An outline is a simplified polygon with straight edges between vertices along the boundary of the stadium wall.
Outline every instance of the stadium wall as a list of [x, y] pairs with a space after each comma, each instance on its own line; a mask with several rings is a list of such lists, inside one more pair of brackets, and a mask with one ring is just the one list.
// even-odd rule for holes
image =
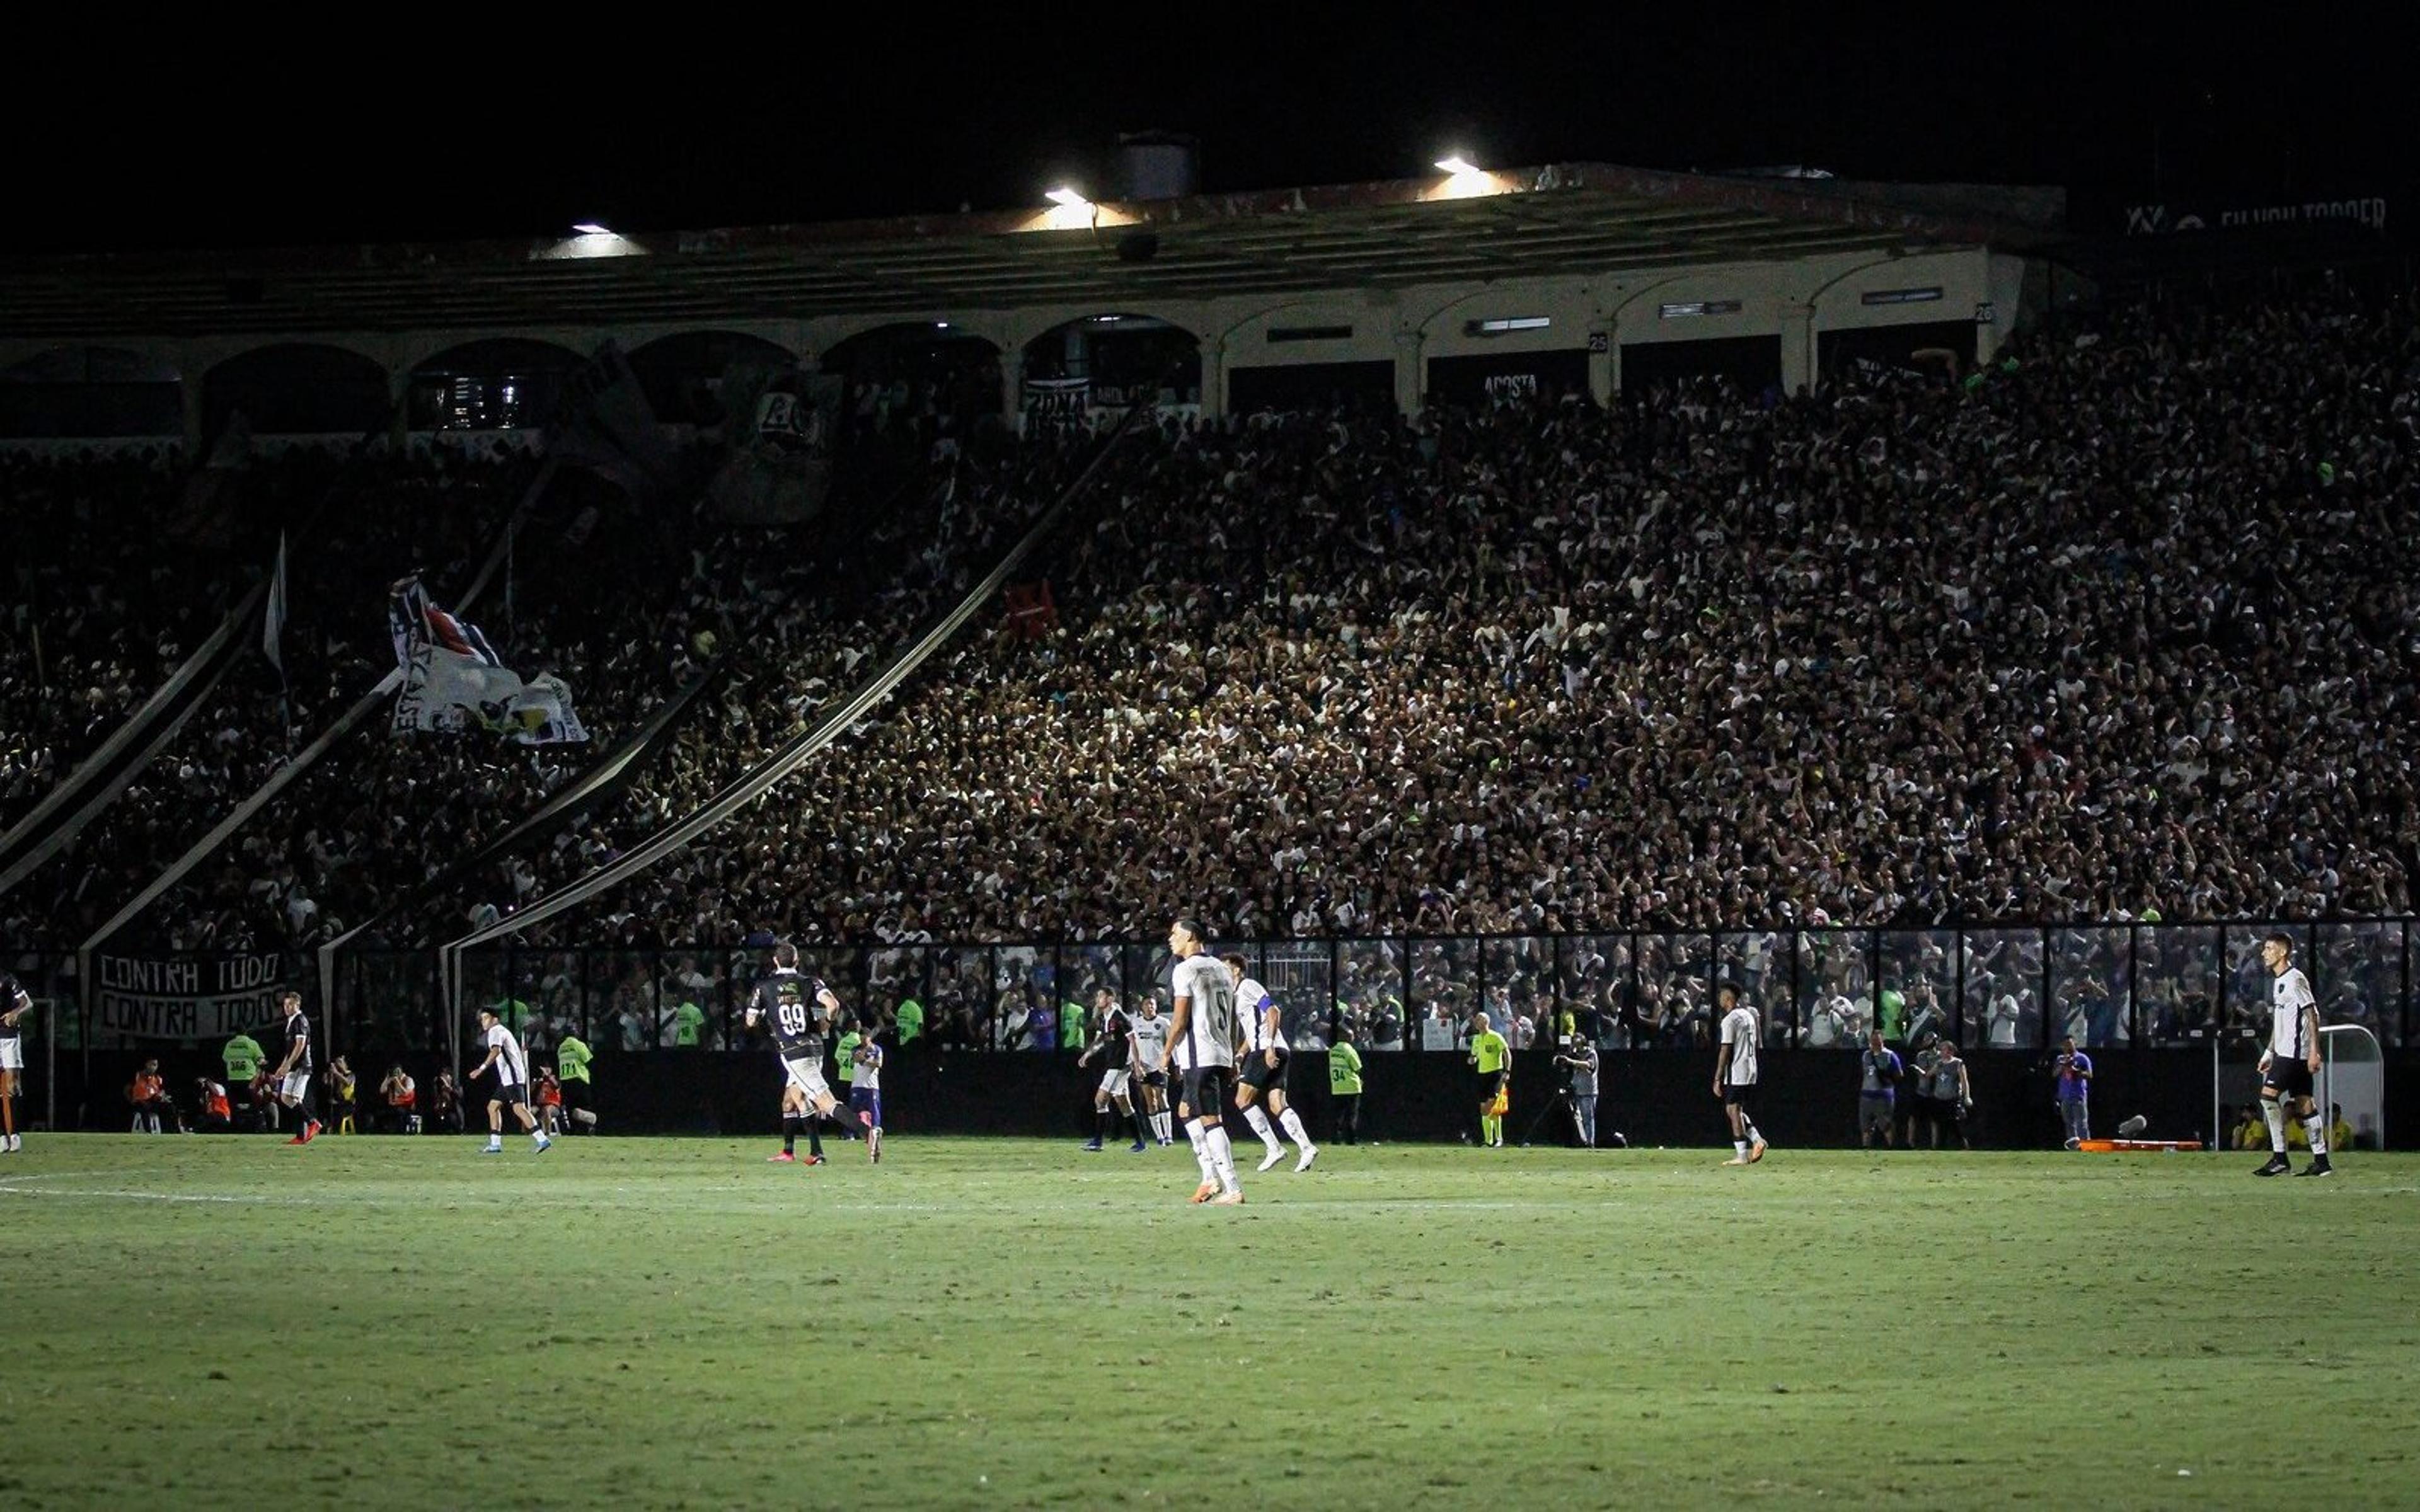
[[[1099, 1067], [1078, 1067], [1073, 1055], [918, 1051], [894, 1052], [884, 1072], [887, 1127], [898, 1134], [1088, 1138]], [[610, 1134], [768, 1136], [777, 1132], [780, 1081], [769, 1052], [666, 1051], [597, 1056], [594, 1102]], [[1714, 1148], [1727, 1139], [1711, 1090], [1712, 1053], [1647, 1050], [1603, 1056], [1598, 1125], [1637, 1145]], [[2092, 1119], [2096, 1134], [2138, 1113], [2149, 1119], [2148, 1137], [2211, 1137], [2211, 1061], [2207, 1048], [2097, 1051]], [[1471, 1075], [1460, 1053], [1367, 1053], [1360, 1136], [1366, 1141], [1452, 1142], [1472, 1129]], [[1761, 1129], [1779, 1148], [1847, 1148], [1856, 1145], [1857, 1067], [1853, 1054], [1817, 1051], [1768, 1055], [1755, 1111]], [[58, 1102], [62, 1126], [109, 1132], [127, 1128], [126, 1088], [146, 1055], [158, 1055], [172, 1096], [190, 1109], [195, 1077], [220, 1074], [216, 1049], [155, 1048], [60, 1055]], [[2050, 1149], [2060, 1141], [2045, 1053], [1976, 1050], [1966, 1056], [1978, 1112], [1969, 1130], [1978, 1149]], [[2420, 1051], [2387, 1052], [2385, 1127], [2393, 1149], [2420, 1149]], [[1535, 1049], [1516, 1055], [1508, 1141], [1527, 1134], [1559, 1086], [1550, 1052]], [[1325, 1053], [1297, 1056], [1290, 1085], [1316, 1139], [1331, 1129]], [[402, 1059], [427, 1099], [441, 1060], [419, 1052]], [[385, 1064], [358, 1063], [365, 1128]], [[37, 1061], [23, 1110], [38, 1119], [47, 1092]], [[1552, 1119], [1533, 1136], [1538, 1144], [1568, 1143], [1568, 1126]], [[470, 1124], [484, 1126], [484, 1103], [474, 1090]]]
[[[1822, 332], [1953, 318], [1978, 321], [1978, 355], [1987, 360], [2016, 317], [2025, 264], [2015, 257], [1975, 246], [1897, 255], [1830, 254], [1790, 259], [1589, 271], [1488, 282], [1471, 280], [1209, 299], [1152, 299], [1111, 309], [1094, 304], [1052, 304], [1003, 309], [890, 310], [798, 319], [702, 316], [699, 325], [522, 326], [375, 332], [300, 329], [261, 333], [111, 338], [109, 360], [156, 377], [166, 397], [137, 425], [80, 387], [91, 348], [52, 341], [0, 337], [0, 371], [22, 419], [5, 443], [46, 440], [33, 417], [58, 414], [57, 429], [83, 437], [182, 435], [189, 451], [204, 442], [206, 377], [280, 347], [340, 350], [383, 368], [391, 401], [407, 394], [415, 370], [457, 348], [504, 341], [545, 343], [584, 356], [610, 340], [630, 351], [668, 339], [725, 332], [766, 341], [812, 362], [846, 340], [888, 328], [948, 327], [997, 346], [1010, 389], [1026, 343], [1089, 316], [1143, 311], [1194, 334], [1202, 347], [1203, 408], [1223, 413], [1233, 370], [1318, 363], [1389, 363], [1397, 404], [1408, 412], [1422, 401], [1430, 360], [1528, 351], [1586, 353], [1590, 389], [1601, 403], [1620, 391], [1623, 347], [1754, 336], [1780, 341], [1779, 382], [1787, 390], [1813, 382]], [[1544, 317], [1545, 326], [1487, 331], [1489, 319]], [[1869, 302], [1869, 296], [1937, 290], [1906, 302]], [[313, 396], [298, 391], [291, 408], [308, 408]], [[1016, 393], [1007, 393], [1004, 412], [1017, 413]]]

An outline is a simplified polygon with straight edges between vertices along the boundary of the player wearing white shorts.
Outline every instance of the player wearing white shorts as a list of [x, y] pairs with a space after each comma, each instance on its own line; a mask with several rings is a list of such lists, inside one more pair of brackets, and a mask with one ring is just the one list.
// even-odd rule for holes
[[1095, 1036], [1078, 1058], [1079, 1066], [1088, 1064], [1098, 1055], [1107, 1068], [1094, 1095], [1096, 1134], [1083, 1147], [1087, 1151], [1099, 1152], [1121, 1119], [1131, 1122], [1134, 1137], [1129, 1152], [1143, 1152], [1147, 1148], [1129, 1096], [1132, 1070], [1131, 1020], [1105, 988], [1094, 997]]
[[14, 1123], [14, 1100], [21, 1094], [23, 1065], [22, 1023], [34, 1008], [29, 993], [8, 972], [0, 970], [0, 1154], [22, 1150], [22, 1139]]
[[783, 1100], [783, 1149], [768, 1160], [778, 1163], [796, 1163], [795, 1138], [803, 1128], [811, 1142], [807, 1165], [824, 1164], [817, 1119], [846, 1128], [852, 1117], [831, 1091], [823, 1073], [826, 1036], [842, 1011], [838, 998], [822, 980], [803, 976], [797, 970], [798, 949], [784, 941], [774, 948], [775, 970], [757, 983], [744, 1020], [750, 1029], [765, 1024], [773, 1035], [784, 1070]]
[[286, 1050], [276, 1072], [279, 1103], [298, 1113], [298, 1130], [287, 1145], [304, 1145], [314, 1140], [322, 1128], [311, 1109], [313, 1088], [311, 1029], [302, 1011], [301, 993], [288, 989], [281, 994], [280, 1004], [284, 1018]]
[[1159, 1016], [1156, 994], [1146, 993], [1130, 1026], [1132, 1041], [1132, 1081], [1140, 1086], [1140, 1104], [1159, 1147], [1173, 1144], [1167, 1072], [1164, 1068], [1168, 1051], [1168, 1022]]
[[490, 1136], [481, 1154], [502, 1153], [502, 1110], [510, 1105], [522, 1129], [534, 1138], [534, 1152], [542, 1153], [551, 1148], [551, 1139], [537, 1125], [529, 1102], [529, 1074], [522, 1046], [494, 1007], [484, 1007], [478, 1011], [487, 1056], [464, 1079], [467, 1087], [493, 1067], [498, 1084], [488, 1104]]
[[1222, 1116], [1231, 1095], [1236, 1031], [1234, 984], [1224, 964], [1206, 951], [1203, 928], [1197, 919], [1180, 918], [1171, 928], [1168, 945], [1176, 961], [1172, 976], [1174, 1008], [1170, 1027], [1171, 1056], [1184, 1070], [1179, 1109], [1197, 1136], [1196, 1152], [1203, 1179], [1193, 1197], [1194, 1202], [1239, 1206], [1244, 1200]]
[[[2254, 1173], [2262, 1177], [2293, 1174], [2308, 1177], [2331, 1176], [2326, 1122], [2313, 1097], [2314, 1080], [2321, 1066], [2317, 1002], [2304, 973], [2292, 964], [2292, 937], [2277, 932], [2265, 936], [2259, 950], [2264, 964], [2273, 974], [2273, 1021], [2270, 1041], [2259, 1060], [2259, 1097], [2273, 1152], [2269, 1162]], [[2313, 1156], [2311, 1164], [2295, 1174], [2286, 1152], [2285, 1099], [2292, 1099], [2293, 1116], [2303, 1122]]]
[[[1258, 1169], [1265, 1172], [1284, 1159], [1285, 1149], [1270, 1121], [1273, 1114], [1298, 1149], [1295, 1171], [1309, 1170], [1319, 1150], [1307, 1136], [1298, 1114], [1289, 1106], [1287, 1094], [1290, 1050], [1281, 1027], [1281, 1011], [1264, 986], [1247, 974], [1247, 959], [1238, 953], [1221, 958], [1235, 985], [1239, 1039], [1236, 1049], [1239, 1071], [1234, 1103], [1251, 1128], [1264, 1141], [1266, 1152]], [[1266, 1110], [1258, 1104], [1265, 1097]]]
[[1749, 1104], [1759, 1075], [1759, 1024], [1755, 1011], [1740, 1003], [1737, 989], [1727, 981], [1718, 988], [1717, 1002], [1720, 1009], [1718, 1058], [1714, 1084], [1714, 1094], [1723, 1102], [1736, 1153], [1725, 1165], [1747, 1165], [1761, 1160], [1768, 1147], [1754, 1124]]

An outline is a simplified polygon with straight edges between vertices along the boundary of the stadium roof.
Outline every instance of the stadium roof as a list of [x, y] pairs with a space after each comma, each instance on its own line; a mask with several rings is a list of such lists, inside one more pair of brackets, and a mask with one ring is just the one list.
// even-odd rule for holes
[[[1076, 304], [1110, 308], [1161, 299], [1268, 295], [1362, 286], [1591, 273], [1844, 252], [1973, 244], [2019, 245], [2051, 234], [2063, 207], [2057, 191], [1948, 188], [1668, 173], [1584, 162], [1469, 175], [1058, 208], [520, 242], [406, 244], [224, 254], [94, 255], [0, 260], [0, 336], [57, 339], [709, 322]], [[1157, 239], [1149, 257], [1138, 256], [1142, 233]]]

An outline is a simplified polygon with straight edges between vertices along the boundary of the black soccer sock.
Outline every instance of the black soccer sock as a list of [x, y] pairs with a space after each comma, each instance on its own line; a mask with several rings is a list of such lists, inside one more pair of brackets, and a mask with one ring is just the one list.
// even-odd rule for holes
[[1134, 1141], [1138, 1143], [1147, 1143], [1145, 1134], [1143, 1115], [1139, 1107], [1130, 1105], [1126, 1116], [1132, 1126]]
[[1110, 1134], [1112, 1127], [1112, 1111], [1107, 1104], [1096, 1108], [1096, 1143], [1106, 1143]]
[[820, 1157], [823, 1153], [816, 1118], [810, 1116], [799, 1119], [809, 1139], [811, 1156]]
[[797, 1127], [799, 1120], [795, 1116], [785, 1114], [783, 1119], [783, 1153], [794, 1154]]

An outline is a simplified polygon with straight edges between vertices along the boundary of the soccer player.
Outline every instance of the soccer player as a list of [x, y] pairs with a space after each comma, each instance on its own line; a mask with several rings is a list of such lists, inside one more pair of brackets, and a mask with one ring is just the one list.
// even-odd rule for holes
[[[1232, 953], [1222, 958], [1235, 987], [1240, 1039], [1237, 1048], [1239, 1073], [1234, 1102], [1254, 1132], [1263, 1139], [1267, 1152], [1257, 1169], [1266, 1172], [1284, 1158], [1285, 1149], [1269, 1121], [1272, 1113], [1297, 1148], [1296, 1172], [1310, 1169], [1319, 1150], [1309, 1139], [1298, 1113], [1288, 1104], [1287, 1092], [1290, 1052], [1281, 1026], [1281, 1011], [1264, 986], [1248, 975], [1246, 957]], [[1265, 1096], [1265, 1112], [1255, 1101]]]
[[310, 1027], [302, 1009], [301, 993], [288, 989], [281, 994], [280, 1004], [284, 1018], [285, 1054], [277, 1069], [279, 1103], [298, 1113], [298, 1130], [287, 1145], [304, 1145], [314, 1140], [322, 1128], [311, 1110], [312, 1089]]
[[882, 1126], [880, 1076], [885, 1056], [871, 1026], [850, 1053], [855, 1073], [850, 1085], [849, 1104], [852, 1112], [865, 1127], [871, 1163], [880, 1163]]
[[1467, 1058], [1474, 1074], [1473, 1086], [1478, 1097], [1480, 1126], [1485, 1148], [1502, 1148], [1502, 1117], [1494, 1111], [1497, 1097], [1509, 1088], [1510, 1049], [1502, 1035], [1493, 1028], [1489, 1015], [1483, 1011], [1475, 1014]]
[[1225, 966], [1204, 949], [1204, 932], [1198, 919], [1176, 919], [1169, 933], [1169, 947], [1176, 961], [1173, 973], [1174, 1006], [1170, 1026], [1170, 1047], [1159, 1069], [1166, 1070], [1169, 1057], [1174, 1057], [1184, 1071], [1180, 1110], [1196, 1136], [1197, 1156], [1204, 1179], [1191, 1199], [1198, 1204], [1240, 1205], [1244, 1200], [1222, 1113], [1229, 1101], [1237, 1032], [1233, 982]]
[[810, 1139], [809, 1165], [826, 1163], [815, 1120], [825, 1118], [838, 1126], [847, 1119], [823, 1075], [826, 1035], [832, 1019], [842, 1011], [838, 998], [823, 980], [803, 976], [797, 970], [798, 951], [795, 945], [784, 941], [774, 948], [775, 971], [758, 982], [744, 1020], [749, 1028], [768, 1024], [785, 1072], [783, 1099], [783, 1149], [768, 1161], [796, 1164], [795, 1139], [802, 1129]]
[[1724, 1107], [1735, 1149], [1733, 1158], [1722, 1164], [1728, 1166], [1745, 1166], [1762, 1160], [1768, 1146], [1754, 1124], [1749, 1105], [1759, 1075], [1759, 1021], [1755, 1011], [1740, 1002], [1737, 987], [1727, 981], [1718, 988], [1717, 1004], [1721, 1011], [1718, 1032], [1718, 1055], [1713, 1089]]
[[1117, 1122], [1111, 1114], [1131, 1123], [1134, 1134], [1129, 1152], [1145, 1151], [1140, 1117], [1135, 1112], [1129, 1096], [1133, 1059], [1131, 1021], [1105, 988], [1095, 995], [1095, 1018], [1097, 1031], [1091, 1044], [1078, 1056], [1078, 1066], [1088, 1064], [1095, 1055], [1102, 1057], [1106, 1069], [1094, 1099], [1097, 1132], [1082, 1148], [1088, 1151], [1099, 1152]]
[[1164, 1068], [1169, 1045], [1167, 1021], [1159, 1016], [1156, 994], [1145, 993], [1139, 1013], [1130, 1023], [1134, 1079], [1140, 1082], [1140, 1105], [1159, 1147], [1172, 1145], [1172, 1130], [1168, 1094], [1168, 1074]]
[[[2285, 933], [2265, 935], [2260, 948], [2262, 961], [2273, 975], [2272, 1032], [2259, 1063], [2261, 1110], [2270, 1136], [2272, 1157], [2254, 1174], [2263, 1177], [2295, 1174], [2311, 1178], [2332, 1175], [2327, 1129], [2313, 1099], [2314, 1080], [2321, 1066], [2318, 1005], [2304, 972], [2292, 964], [2293, 942]], [[2294, 1114], [2305, 1132], [2314, 1159], [2303, 1171], [2294, 1173], [2288, 1156], [2284, 1099], [2293, 1099]]]
[[32, 1011], [33, 1003], [30, 995], [11, 974], [0, 969], [0, 1153], [17, 1152], [23, 1148], [14, 1121], [14, 1101], [20, 1094], [23, 1058], [21, 1023]]
[[510, 1105], [522, 1129], [533, 1137], [535, 1153], [546, 1152], [552, 1142], [538, 1125], [529, 1104], [529, 1079], [526, 1058], [519, 1040], [504, 1023], [498, 1006], [485, 1006], [479, 1011], [487, 1055], [465, 1077], [466, 1086], [494, 1067], [498, 1084], [488, 1103], [490, 1136], [481, 1154], [502, 1153], [502, 1119], [504, 1107]]

